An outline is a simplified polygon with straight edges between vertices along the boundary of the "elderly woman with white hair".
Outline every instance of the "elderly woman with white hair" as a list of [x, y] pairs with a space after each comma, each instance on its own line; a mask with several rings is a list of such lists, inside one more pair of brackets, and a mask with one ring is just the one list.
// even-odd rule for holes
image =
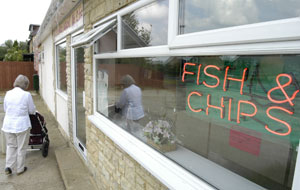
[[2, 129], [5, 133], [7, 146], [6, 155], [6, 166], [5, 171], [6, 175], [11, 175], [13, 170], [17, 169], [16, 170], [17, 175], [24, 173], [27, 169], [25, 165], [26, 150], [28, 145], [30, 129], [31, 129], [31, 124], [29, 114], [35, 114], [36, 109], [31, 95], [29, 92], [25, 91], [29, 85], [29, 81], [27, 77], [23, 75], [19, 75], [16, 79], [13, 85], [15, 87], [11, 90], [6, 92], [4, 100], [4, 109], [5, 115]]
[[128, 130], [131, 131], [130, 127], [130, 122], [133, 121], [137, 121], [143, 118], [144, 116], [144, 112], [142, 102], [142, 93], [141, 89], [137, 86], [135, 84], [135, 80], [129, 75], [124, 75], [121, 80], [121, 84], [124, 85], [125, 88], [121, 94], [120, 99], [116, 104], [116, 108], [121, 108], [122, 112], [122, 114], [126, 119], [127, 120]]

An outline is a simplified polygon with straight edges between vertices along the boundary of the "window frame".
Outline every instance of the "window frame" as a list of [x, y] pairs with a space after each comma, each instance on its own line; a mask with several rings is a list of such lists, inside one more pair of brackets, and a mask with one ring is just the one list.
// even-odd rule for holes
[[89, 121], [93, 124], [106, 135], [123, 150], [138, 162], [142, 166], [154, 176], [158, 179], [164, 184], [171, 189], [188, 189], [217, 190], [213, 186], [195, 176], [187, 170], [183, 168], [166, 157], [160, 153], [144, 143], [129, 133], [125, 131], [118, 126], [106, 117], [97, 111], [97, 102], [95, 98], [97, 94], [96, 79], [96, 59], [112, 58], [111, 55], [116, 54], [113, 58], [123, 58], [123, 52], [120, 56], [118, 53], [108, 53], [95, 56], [93, 56], [93, 95], [94, 99], [93, 104], [93, 115], [88, 116]]
[[[55, 68], [56, 83], [56, 93], [60, 95], [60, 96], [66, 100], [67, 100], [68, 96], [67, 95], [67, 90], [66, 92], [62, 90], [59, 87], [58, 89], [59, 85], [59, 80], [57, 79], [60, 79], [59, 74], [59, 62], [60, 64], [59, 59], [59, 57], [58, 46], [64, 43], [66, 43], [66, 42], [66, 38], [63, 39], [55, 43], [55, 63], [56, 69]], [[66, 44], [66, 48], [67, 48], [67, 44]], [[66, 72], [66, 76], [67, 78], [67, 74]], [[67, 84], [67, 81], [66, 82]]]
[[[172, 2], [172, 6], [169, 10], [171, 15], [170, 14], [170, 18], [177, 18], [172, 21], [169, 45], [170, 49], [176, 49], [190, 47], [208, 47], [213, 46], [234, 45], [247, 44], [276, 42], [292, 40], [300, 40], [300, 16], [292, 18], [251, 24], [222, 28], [178, 35], [179, 11], [179, 1], [181, 0], [177, 0]], [[267, 33], [265, 32], [266, 28], [273, 32]], [[243, 48], [242, 50], [246, 51], [248, 48]]]
[[[76, 83], [75, 78], [75, 66], [76, 68], [75, 61], [75, 49], [81, 47], [72, 47], [71, 45], [71, 72], [72, 90], [72, 98], [74, 94], [75, 96], [75, 87]], [[86, 147], [83, 152], [82, 150], [79, 146], [79, 143], [82, 143], [77, 139], [75, 131], [74, 133], [73, 131], [73, 139], [74, 145], [79, 151], [77, 151], [81, 154], [85, 161], [87, 161], [87, 152]], [[75, 32], [71, 35], [71, 43], [74, 38], [84, 34], [84, 29], [82, 28]], [[73, 119], [76, 118], [76, 101], [73, 97], [72, 99], [72, 117]], [[72, 128], [74, 132], [75, 130], [76, 132], [76, 122], [73, 122]]]
[[110, 27], [111, 27], [116, 24], [116, 19], [112, 19], [110, 20], [95, 28], [94, 28], [86, 33], [82, 34], [81, 34], [76, 41], [71, 44], [72, 48], [82, 47], [88, 47], [94, 44], [95, 41], [99, 39], [103, 36], [108, 32], [110, 31]]
[[[299, 52], [300, 32], [300, 17], [258, 23], [231, 27], [178, 35], [178, 30], [179, 0], [169, 1], [168, 41], [167, 45], [145, 47], [128, 49], [121, 49], [122, 38], [121, 33], [122, 28], [121, 17], [135, 10], [154, 2], [156, 0], [141, 0], [118, 11], [94, 24], [94, 28], [116, 17], [118, 30], [117, 39], [117, 52], [113, 53], [120, 53], [127, 57], [127, 55], [137, 55], [138, 51], [145, 51], [146, 54], [150, 52], [159, 49], [163, 51], [159, 54], [168, 54], [168, 52], [197, 52], [197, 55], [226, 55], [239, 54], [243, 55], [248, 54], [267, 54], [285, 53], [290, 54]], [[266, 27], [271, 31], [278, 31], [276, 32], [265, 34]], [[250, 36], [246, 40], [241, 34], [246, 34]], [[222, 40], [226, 35], [229, 40]]]
[[[130, 58], [137, 57], [181, 56], [226, 55], [237, 55], [290, 54], [300, 54], [300, 18], [294, 18], [239, 26], [186, 34], [178, 35], [178, 26], [179, 0], [169, 0], [168, 43], [166, 45], [127, 49], [121, 49], [122, 36], [121, 33], [121, 20], [122, 16], [151, 3], [155, 2], [155, 0], [140, 0], [106, 17], [95, 24], [94, 28], [113, 18], [117, 18], [117, 51], [115, 52], [96, 54], [93, 55], [93, 114], [87, 117], [93, 124], [140, 164], [154, 176], [171, 189], [216, 189], [201, 178], [195, 176], [189, 171], [174, 162], [122, 129], [104, 116], [97, 112], [96, 99], [96, 59]], [[255, 35], [250, 35], [247, 39], [236, 37], [226, 41], [220, 41], [220, 37], [224, 36], [223, 32], [228, 32], [228, 36], [239, 34], [247, 30], [247, 34], [256, 31]], [[270, 35], [261, 32], [267, 29], [277, 29], [282, 23], [286, 27], [291, 28], [289, 33], [283, 35], [280, 31]], [[300, 156], [297, 156], [297, 163], [295, 168], [294, 179], [297, 179], [300, 175], [299, 168]], [[232, 173], [232, 177], [239, 182], [242, 177], [222, 167], [220, 168], [227, 172]], [[293, 180], [292, 188], [300, 190], [300, 182]], [[215, 41], [205, 41], [199, 44], [199, 39], [204, 38], [208, 36]], [[218, 165], [212, 163], [212, 168], [218, 169]], [[206, 160], [210, 165], [212, 161]], [[231, 179], [225, 177], [226, 181]], [[259, 37], [255, 37], [258, 33]]]

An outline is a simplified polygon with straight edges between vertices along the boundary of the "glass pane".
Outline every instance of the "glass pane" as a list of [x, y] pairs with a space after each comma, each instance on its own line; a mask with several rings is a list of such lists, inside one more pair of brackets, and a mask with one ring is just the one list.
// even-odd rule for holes
[[143, 47], [162, 45], [167, 45], [168, 23], [168, 0], [160, 0], [158, 1], [128, 14], [122, 17], [122, 49], [136, 48]]
[[67, 89], [66, 74], [66, 43], [62, 43], [62, 44], [57, 45], [57, 56], [58, 54], [57, 61], [57, 73], [58, 71], [57, 75], [58, 79], [57, 84], [57, 88], [67, 93]]
[[76, 94], [75, 93], [76, 101], [76, 135], [82, 144], [86, 145], [86, 129], [85, 112], [84, 101], [85, 97], [84, 84], [84, 49], [85, 48], [81, 47], [75, 49], [74, 52], [76, 68], [76, 86], [75, 90]]
[[[261, 55], [255, 56], [159, 57], [115, 59], [96, 59], [97, 84], [97, 111], [107, 117], [119, 126], [198, 176], [218, 188], [223, 189], [220, 185], [224, 179], [211, 178], [203, 168], [203, 162], [209, 162], [211, 171], [214, 172], [213, 167], [222, 166], [224, 173], [231, 171], [239, 175], [248, 183], [254, 183], [268, 189], [291, 189], [295, 166], [300, 133], [300, 97], [298, 93], [300, 89], [300, 55]], [[242, 188], [233, 186], [229, 190]]]
[[112, 28], [111, 28], [107, 33], [98, 40], [96, 41], [94, 49], [96, 51], [93, 53], [97, 54], [101, 53], [116, 52], [117, 50], [117, 28], [116, 26]]
[[94, 44], [96, 40], [97, 40], [102, 37], [114, 28], [116, 27], [116, 19], [111, 19], [113, 20], [108, 21], [85, 33], [77, 36], [73, 37], [73, 41], [72, 46], [75, 47], [83, 46], [87, 47]]
[[202, 31], [235, 26], [256, 23], [276, 20], [297, 17], [299, 17], [300, 9], [300, 1], [296, 0], [234, 0], [228, 1], [212, 0], [208, 1], [204, 0], [180, 0], [179, 23], [179, 34], [183, 34]]

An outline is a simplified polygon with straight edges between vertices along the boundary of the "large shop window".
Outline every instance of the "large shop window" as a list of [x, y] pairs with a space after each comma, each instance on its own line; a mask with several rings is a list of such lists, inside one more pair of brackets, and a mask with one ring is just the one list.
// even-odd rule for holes
[[66, 93], [67, 93], [67, 87], [66, 70], [66, 44], [65, 42], [56, 46], [56, 52], [57, 70], [57, 89], [58, 89]]
[[160, 0], [149, 5], [136, 10], [123, 16], [122, 19], [122, 49], [136, 48], [143, 47], [163, 45], [167, 44], [168, 35], [167, 37], [168, 31], [168, 0]]
[[[206, 160], [222, 168], [225, 174], [229, 170], [249, 182], [268, 189], [291, 189], [293, 180], [300, 134], [300, 91], [300, 55], [244, 55], [242, 56], [210, 56], [168, 57], [125, 58], [113, 59], [96, 59], [96, 110], [117, 125], [151, 146], [197, 176], [220, 189], [225, 188], [220, 185], [224, 180], [208, 175], [216, 172], [212, 166], [206, 171], [201, 163]], [[238, 189], [243, 187], [234, 187]]]
[[292, 0], [279, 1], [261, 0], [234, 0], [230, 1], [210, 0], [211, 1], [203, 0], [180, 0], [179, 23], [178, 33], [183, 34], [202, 31], [229, 27], [256, 23], [277, 20], [291, 18], [295, 17], [299, 17], [300, 5], [300, 1]]

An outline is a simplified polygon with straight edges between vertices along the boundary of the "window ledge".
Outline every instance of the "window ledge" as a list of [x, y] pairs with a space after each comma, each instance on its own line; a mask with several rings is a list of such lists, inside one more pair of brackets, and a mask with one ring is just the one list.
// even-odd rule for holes
[[58, 89], [56, 89], [56, 94], [60, 96], [65, 100], [67, 101], [68, 99], [68, 95], [64, 92]]
[[93, 115], [87, 117], [93, 124], [111, 139], [115, 143], [120, 147], [140, 164], [148, 171], [170, 189], [182, 189], [189, 190], [187, 189], [207, 190], [211, 190], [216, 189], [205, 182], [196, 177], [167, 158], [159, 153], [130, 134], [103, 117], [100, 117]]

